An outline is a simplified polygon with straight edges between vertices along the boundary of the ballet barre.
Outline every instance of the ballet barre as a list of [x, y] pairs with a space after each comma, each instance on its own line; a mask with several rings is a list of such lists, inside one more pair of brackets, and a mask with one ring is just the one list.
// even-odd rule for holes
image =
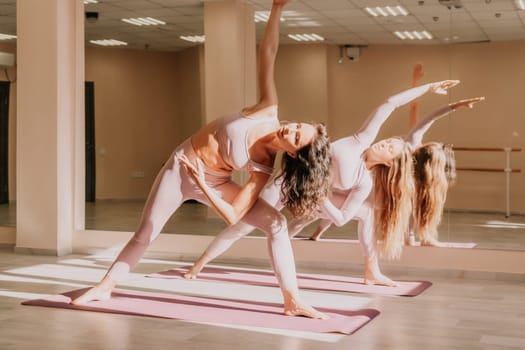
[[464, 171], [494, 172], [504, 172], [506, 176], [506, 212], [505, 216], [506, 218], [510, 217], [510, 173], [520, 173], [522, 169], [511, 168], [510, 163], [510, 156], [511, 152], [521, 152], [522, 148], [517, 148], [505, 147], [501, 148], [493, 147], [453, 147], [453, 151], [470, 151], [493, 152], [505, 152], [506, 159], [505, 168], [488, 168], [466, 167], [456, 167], [457, 170]]

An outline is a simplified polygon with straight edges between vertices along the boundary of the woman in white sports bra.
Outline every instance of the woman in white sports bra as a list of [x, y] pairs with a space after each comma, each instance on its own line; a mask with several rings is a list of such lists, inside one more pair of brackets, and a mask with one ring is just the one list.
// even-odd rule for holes
[[[267, 233], [272, 264], [283, 294], [285, 314], [321, 318], [327, 317], [300, 299], [296, 278], [295, 265], [285, 217], [263, 200], [258, 200], [260, 193], [269, 179], [277, 153], [283, 151], [282, 191], [288, 199], [286, 205], [294, 215], [306, 215], [319, 208], [329, 191], [330, 163], [329, 141], [324, 126], [305, 123], [279, 123], [277, 105], [278, 101], [274, 79], [274, 65], [279, 43], [279, 23], [283, 7], [290, 0], [274, 0], [269, 20], [259, 48], [259, 102], [236, 113], [218, 119], [208, 124], [177, 148], [167, 161], [155, 180], [145, 205], [139, 227], [101, 281], [71, 303], [84, 304], [90, 301], [108, 299], [116, 285], [137, 265], [147, 247], [158, 235], [168, 219], [186, 199], [193, 199], [210, 206], [230, 225], [243, 221]], [[232, 170], [242, 170], [251, 173], [245, 186], [238, 186], [231, 178]]]

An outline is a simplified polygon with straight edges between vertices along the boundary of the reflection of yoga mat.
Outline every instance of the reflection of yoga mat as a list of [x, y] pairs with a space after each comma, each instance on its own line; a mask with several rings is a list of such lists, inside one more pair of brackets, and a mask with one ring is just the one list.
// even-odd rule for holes
[[[297, 273], [299, 288], [329, 291], [356, 292], [383, 295], [406, 296], [415, 296], [421, 293], [433, 284], [427, 281], [395, 281], [399, 286], [393, 287], [370, 285], [364, 284], [363, 279], [353, 277], [330, 275]], [[198, 280], [228, 282], [235, 282], [254, 285], [269, 286], [278, 286], [277, 281], [273, 272], [260, 270], [256, 271], [252, 270], [243, 270], [231, 268], [221, 268], [205, 267], [197, 277]], [[148, 275], [148, 277], [161, 278], [173, 278], [184, 279], [183, 274], [189, 269], [185, 268], [174, 269]]]
[[[441, 242], [447, 245], [447, 248], [472, 248], [476, 247], [477, 243], [469, 242], [462, 243], [458, 242]], [[325, 242], [348, 243], [352, 243], [359, 244], [359, 240], [346, 239], [342, 239], [322, 238], [317, 241], [318, 242]], [[294, 240], [311, 240], [307, 237], [295, 237], [291, 239]], [[421, 246], [420, 242], [416, 242], [416, 246]]]
[[[441, 242], [445, 244], [446, 244], [446, 248], [472, 248], [476, 247], [477, 243], [469, 242], [462, 243], [456, 242]], [[421, 246], [421, 244], [420, 242], [416, 242], [415, 246]]]
[[176, 319], [197, 322], [246, 326], [324, 333], [332, 332], [351, 334], [366, 324], [379, 314], [379, 311], [372, 309], [366, 309], [354, 311], [317, 308], [331, 317], [326, 320], [319, 320], [302, 317], [292, 317], [283, 315], [283, 306], [279, 304], [260, 302], [251, 302], [177, 295], [115, 289], [110, 300], [90, 302], [86, 305], [78, 306], [69, 304], [70, 300], [75, 298], [87, 289], [81, 289], [62, 294], [23, 302], [22, 305], [32, 305], [121, 314]]

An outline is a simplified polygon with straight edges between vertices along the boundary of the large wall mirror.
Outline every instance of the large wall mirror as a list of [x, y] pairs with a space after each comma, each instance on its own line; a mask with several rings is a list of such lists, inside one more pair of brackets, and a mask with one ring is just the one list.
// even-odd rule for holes
[[[471, 108], [462, 109], [436, 122], [426, 134], [424, 140], [453, 144], [456, 149], [457, 181], [450, 189], [439, 229], [439, 239], [459, 247], [525, 250], [525, 149], [521, 94], [525, 87], [525, 11], [522, 2], [513, 0], [393, 1], [390, 8], [379, 8], [385, 2], [364, 0], [319, 1], [295, 0], [287, 8], [282, 26], [282, 43], [276, 69], [276, 78], [279, 91], [281, 119], [302, 120], [319, 120], [327, 122], [333, 140], [354, 133], [372, 110], [386, 98], [412, 86], [414, 66], [421, 63], [424, 74], [419, 83], [458, 78], [462, 82], [445, 96], [427, 95], [418, 100], [418, 117], [451, 102], [470, 97], [483, 96], [487, 99]], [[138, 223], [144, 201], [157, 172], [173, 149], [203, 124], [203, 45], [196, 42], [204, 32], [202, 1], [137, 1], [99, 0], [85, 5], [85, 11], [94, 13], [86, 21], [86, 147], [87, 153], [86, 230], [133, 231]], [[173, 234], [198, 234], [213, 235], [227, 226], [198, 203], [186, 203], [169, 221], [163, 232]], [[382, 128], [379, 138], [406, 134], [410, 126], [410, 105], [396, 110]], [[331, 227], [321, 239], [357, 239], [355, 221], [343, 227]], [[15, 196], [12, 189], [9, 204], [0, 204], [0, 225], [13, 225]], [[296, 42], [287, 34], [313, 34], [326, 38], [321, 43]], [[270, 1], [244, 1], [253, 5], [258, 16], [269, 10]], [[131, 19], [149, 17], [162, 22], [158, 25], [134, 26]], [[121, 47], [102, 47], [94, 41], [113, 38]], [[0, 15], [0, 33], [15, 34]], [[315, 223], [300, 234], [308, 238], [316, 228]], [[264, 21], [255, 24], [258, 37], [263, 33]], [[9, 178], [14, 179], [14, 163], [9, 162]], [[9, 140], [11, 160], [16, 155]], [[10, 125], [9, 134], [11, 140], [16, 131]], [[14, 7], [15, 0], [1, 5]]]

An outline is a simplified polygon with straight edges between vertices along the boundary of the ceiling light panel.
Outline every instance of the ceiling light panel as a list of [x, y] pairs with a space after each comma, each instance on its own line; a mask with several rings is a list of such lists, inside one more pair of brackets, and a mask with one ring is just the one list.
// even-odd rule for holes
[[95, 4], [99, 2], [96, 0], [84, 0], [83, 3], [86, 4]]
[[18, 37], [15, 35], [4, 34], [0, 33], [0, 40], [8, 40], [15, 39]]
[[254, 20], [256, 23], [261, 22], [267, 22], [269, 18], [269, 12], [267, 11], [256, 11], [254, 14]]
[[162, 25], [163, 25], [167, 24], [166, 23], [160, 20], [150, 17], [140, 17], [138, 18], [132, 18], [122, 19], [122, 21], [131, 24], [138, 26]]
[[433, 39], [433, 36], [427, 31], [395, 31], [393, 34], [402, 40], [429, 40]]
[[289, 37], [294, 40], [302, 42], [306, 42], [311, 41], [309, 42], [320, 41], [324, 41], [325, 39], [321, 36], [317, 34], [313, 33], [309, 33], [311, 34], [288, 34], [288, 38]]
[[521, 10], [525, 10], [525, 0], [515, 0], [516, 6]]
[[[270, 11], [255, 11], [254, 14], [254, 20], [256, 23], [263, 22], [268, 22], [270, 14]], [[284, 22], [286, 18], [282, 17], [280, 19], [281, 22]]]
[[365, 7], [364, 10], [369, 14], [374, 17], [378, 17], [383, 16], [383, 17], [392, 16], [406, 16], [410, 13], [403, 7], [401, 6], [386, 6], [382, 7], [376, 6], [378, 7]]
[[203, 35], [194, 35], [192, 36], [180, 36], [180, 39], [191, 42], [197, 43], [201, 43], [205, 42], [205, 36]]
[[102, 39], [100, 40], [90, 40], [90, 43], [97, 45], [104, 46], [125, 46], [128, 44], [125, 42], [113, 39]]

